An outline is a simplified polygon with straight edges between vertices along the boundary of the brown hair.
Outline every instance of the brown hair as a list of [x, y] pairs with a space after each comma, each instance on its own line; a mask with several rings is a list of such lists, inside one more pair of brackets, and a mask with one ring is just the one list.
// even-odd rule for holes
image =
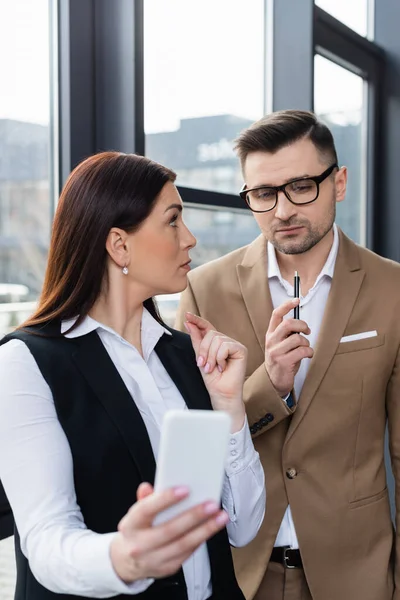
[[[138, 155], [113, 152], [103, 152], [86, 159], [73, 170], [63, 188], [55, 215], [44, 282], [38, 306], [34, 314], [20, 327], [25, 327], [78, 317], [75, 327], [85, 317], [99, 296], [107, 264], [106, 240], [112, 226], [131, 232], [137, 230], [151, 212], [164, 185], [169, 181], [175, 181], [176, 176], [174, 172], [147, 158]], [[143, 303], [151, 314], [162, 323], [155, 303], [151, 297]]]
[[273, 153], [280, 149], [304, 138], [309, 138], [325, 161], [338, 162], [333, 136], [328, 127], [318, 119], [312, 111], [290, 110], [284, 110], [269, 114], [253, 124], [241, 133], [235, 141], [234, 149], [236, 150], [243, 170], [247, 156], [252, 152], [263, 151]]

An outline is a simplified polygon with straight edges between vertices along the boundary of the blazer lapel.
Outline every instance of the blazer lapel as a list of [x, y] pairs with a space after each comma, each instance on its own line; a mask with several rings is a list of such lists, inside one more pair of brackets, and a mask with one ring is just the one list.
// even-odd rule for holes
[[265, 337], [273, 309], [268, 280], [267, 254], [266, 247], [267, 242], [262, 234], [249, 246], [241, 264], [237, 266], [237, 275], [242, 296], [256, 337], [261, 348], [263, 355], [265, 351]]
[[211, 409], [211, 402], [195, 360], [195, 355], [188, 335], [183, 333], [172, 330], [172, 336], [164, 334], [156, 346], [155, 350], [163, 365], [183, 397], [189, 409]]
[[286, 443], [293, 434], [306, 413], [311, 402], [334, 356], [352, 312], [365, 274], [360, 266], [359, 257], [356, 245], [352, 242], [339, 230], [340, 237], [339, 242], [339, 249], [331, 288], [325, 310], [313, 357], [306, 377], [296, 410], [292, 418], [286, 438]]
[[155, 460], [145, 424], [136, 405], [102, 343], [97, 333], [93, 331], [87, 335], [74, 339], [73, 342], [78, 344], [78, 350], [72, 354], [78, 367], [104, 407], [107, 413], [119, 431], [143, 480], [153, 484], [155, 473]]

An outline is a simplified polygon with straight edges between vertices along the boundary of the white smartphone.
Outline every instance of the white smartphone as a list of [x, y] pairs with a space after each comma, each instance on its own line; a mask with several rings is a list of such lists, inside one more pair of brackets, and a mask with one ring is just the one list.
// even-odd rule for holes
[[202, 502], [213, 501], [220, 504], [225, 468], [225, 463], [229, 449], [229, 438], [231, 423], [230, 415], [221, 411], [203, 410], [171, 410], [166, 414], [162, 426], [154, 489], [158, 492], [177, 486], [187, 486], [189, 490], [189, 496], [177, 504], [158, 514], [154, 522], [158, 524], [170, 519]]

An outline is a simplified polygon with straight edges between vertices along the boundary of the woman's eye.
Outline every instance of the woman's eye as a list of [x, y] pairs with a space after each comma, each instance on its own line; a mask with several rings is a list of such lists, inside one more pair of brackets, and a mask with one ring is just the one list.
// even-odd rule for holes
[[177, 227], [178, 214], [175, 214], [171, 219], [169, 223], [169, 225], [173, 227]]

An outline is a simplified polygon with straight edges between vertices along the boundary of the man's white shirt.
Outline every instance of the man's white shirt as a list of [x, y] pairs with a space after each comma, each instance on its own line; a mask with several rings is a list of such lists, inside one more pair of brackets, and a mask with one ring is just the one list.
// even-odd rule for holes
[[[306, 336], [312, 348], [314, 348], [318, 337], [331, 285], [339, 246], [339, 237], [336, 225], [333, 226], [334, 240], [329, 255], [323, 268], [318, 276], [314, 285], [304, 298], [301, 294], [300, 307], [300, 319], [306, 322], [311, 330], [311, 334]], [[273, 308], [275, 308], [294, 297], [294, 287], [282, 278], [273, 245], [268, 242], [267, 252], [268, 256], [268, 278]], [[276, 547], [289, 546], [295, 549], [299, 548], [298, 541], [290, 507], [289, 505], [286, 511], [275, 542]], [[295, 377], [294, 384], [294, 389], [297, 401], [301, 403], [301, 393], [311, 359], [306, 358], [301, 361], [300, 367]], [[293, 317], [290, 312], [287, 318]]]

